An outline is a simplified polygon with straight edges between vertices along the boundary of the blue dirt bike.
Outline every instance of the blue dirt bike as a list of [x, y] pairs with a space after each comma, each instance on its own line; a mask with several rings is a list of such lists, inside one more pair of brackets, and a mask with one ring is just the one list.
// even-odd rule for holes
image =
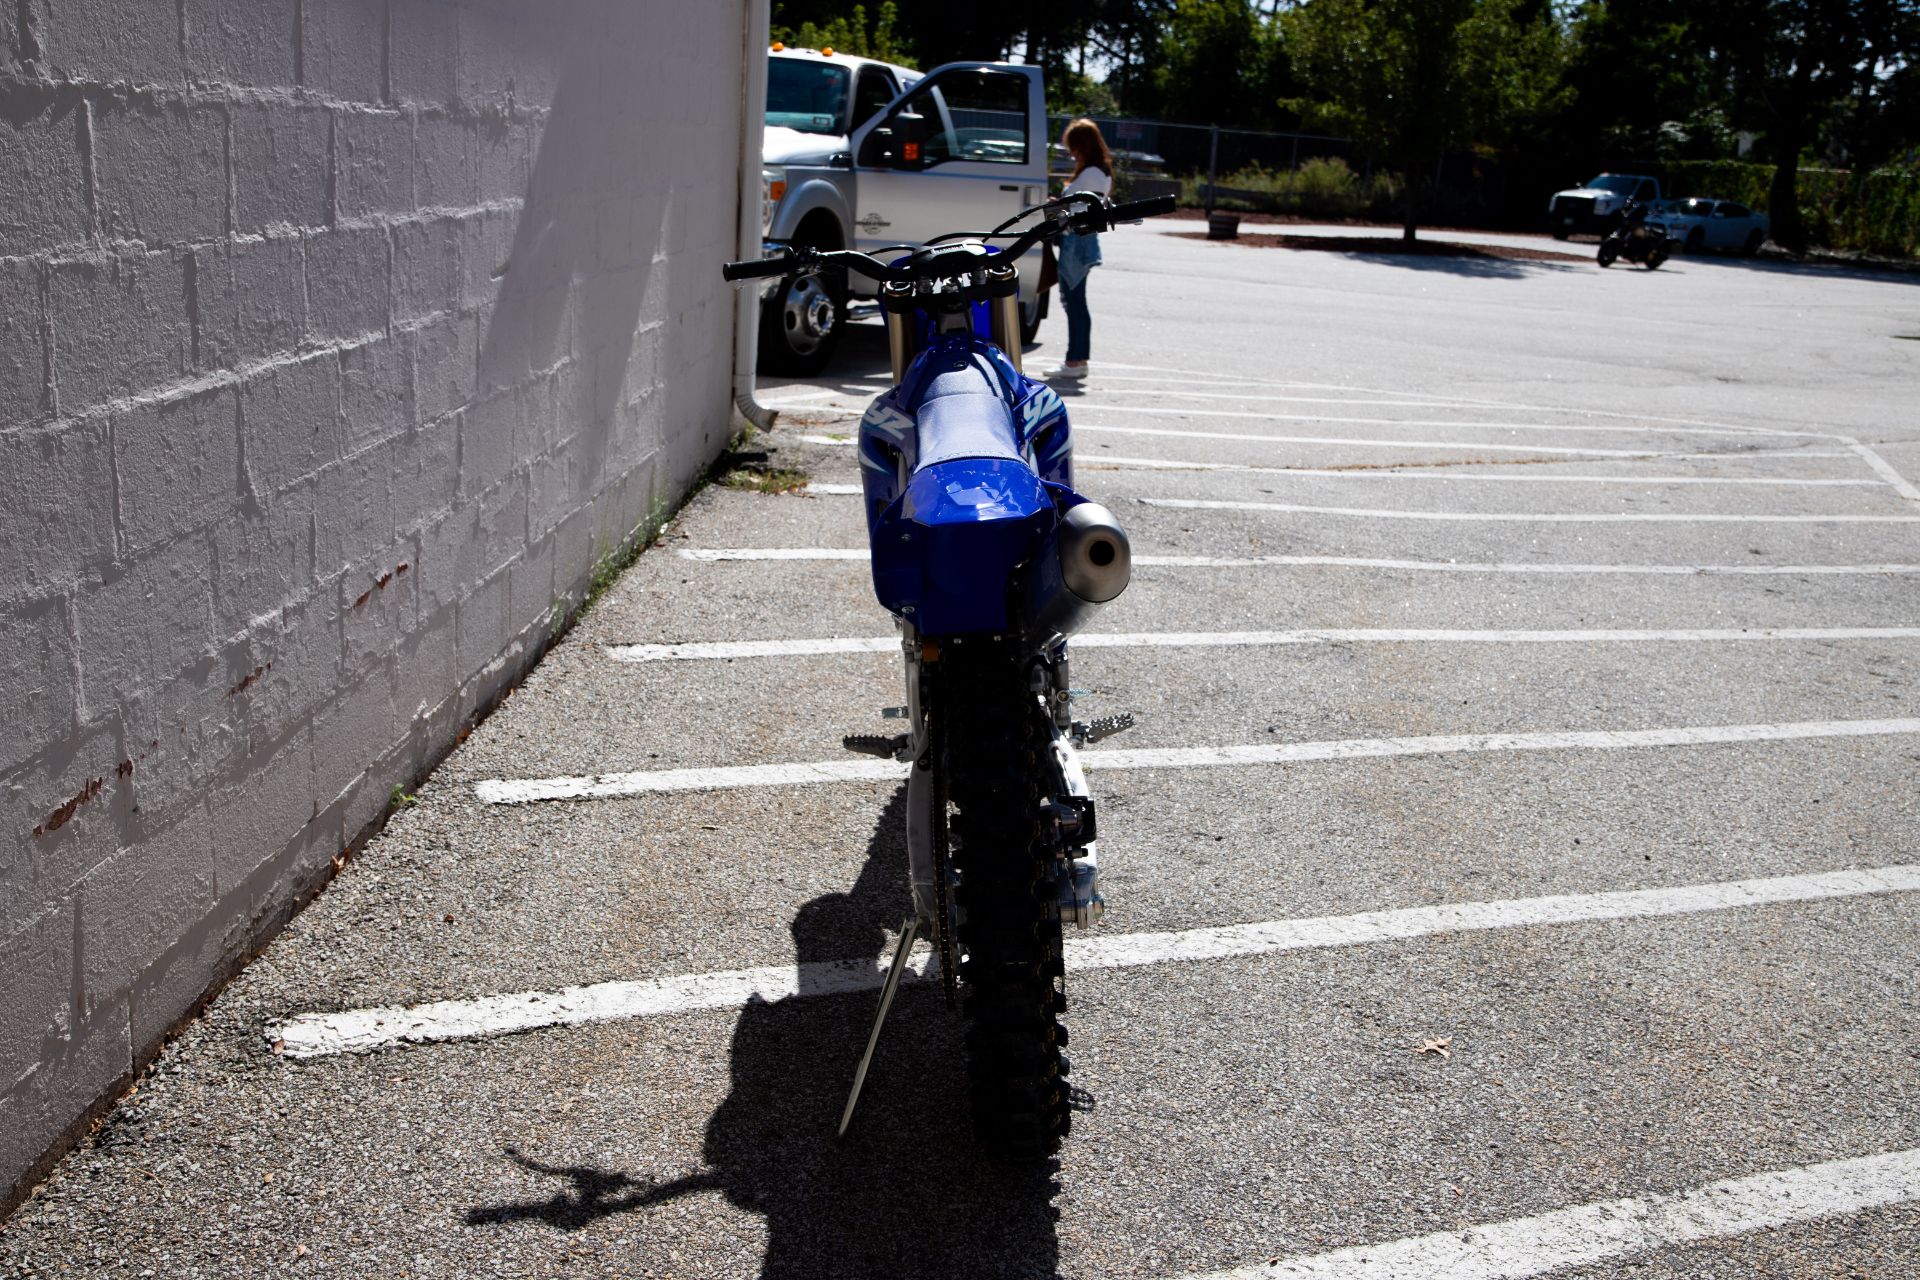
[[[1005, 1157], [1038, 1158], [1054, 1154], [1087, 1096], [1067, 1083], [1062, 923], [1086, 927], [1099, 919], [1095, 812], [1075, 748], [1132, 725], [1127, 715], [1080, 723], [1071, 718], [1066, 640], [1129, 583], [1131, 548], [1113, 513], [1074, 491], [1069, 418], [1058, 394], [1021, 373], [1016, 261], [1035, 245], [1174, 210], [1172, 197], [1116, 205], [1088, 192], [1038, 205], [988, 233], [951, 233], [888, 263], [857, 252], [802, 249], [781, 258], [727, 264], [728, 281], [849, 269], [878, 280], [895, 383], [863, 415], [858, 442], [876, 595], [898, 621], [904, 653], [909, 734], [847, 737], [848, 748], [909, 761], [908, 834], [915, 917], [905, 925], [840, 1128], [845, 1130], [915, 936], [929, 930], [950, 1006], [965, 991], [968, 1071], [975, 1126], [985, 1147]], [[1031, 217], [1039, 224], [1016, 237], [1008, 229]]]

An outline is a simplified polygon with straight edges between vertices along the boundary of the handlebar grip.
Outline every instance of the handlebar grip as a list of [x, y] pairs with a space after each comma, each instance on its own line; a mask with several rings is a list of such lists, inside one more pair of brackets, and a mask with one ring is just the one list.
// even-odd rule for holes
[[1171, 194], [1142, 200], [1113, 205], [1105, 212], [1109, 222], [1119, 222], [1172, 213], [1177, 208], [1177, 198]]
[[755, 260], [747, 260], [724, 263], [722, 269], [723, 279], [728, 282], [782, 275], [795, 270], [801, 263], [796, 255], [784, 255], [780, 257]]

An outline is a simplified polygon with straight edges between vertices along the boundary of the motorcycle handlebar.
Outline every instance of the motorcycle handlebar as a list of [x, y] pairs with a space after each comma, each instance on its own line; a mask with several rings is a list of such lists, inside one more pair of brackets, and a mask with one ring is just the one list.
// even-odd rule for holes
[[[832, 264], [851, 267], [880, 280], [914, 280], [913, 269], [884, 263], [866, 254], [847, 250], [823, 251], [804, 249], [772, 258], [723, 263], [723, 280], [733, 282], [750, 279], [800, 274]], [[1106, 230], [1119, 223], [1175, 211], [1177, 199], [1171, 195], [1107, 206], [1096, 196], [1078, 193], [1058, 201], [1093, 204], [1085, 212], [1072, 215], [1068, 220], [1074, 229], [1085, 231]], [[1064, 228], [1056, 223], [1044, 223], [1006, 245], [1004, 252], [1009, 258], [1017, 258], [1042, 241], [1057, 237]]]
[[1142, 200], [1113, 205], [1105, 211], [1105, 219], [1110, 224], [1135, 220], [1174, 212], [1177, 206], [1177, 198], [1171, 194]]
[[799, 265], [794, 255], [784, 255], [779, 257], [756, 260], [747, 260], [724, 263], [722, 269], [723, 279], [729, 282], [782, 275], [794, 269]]

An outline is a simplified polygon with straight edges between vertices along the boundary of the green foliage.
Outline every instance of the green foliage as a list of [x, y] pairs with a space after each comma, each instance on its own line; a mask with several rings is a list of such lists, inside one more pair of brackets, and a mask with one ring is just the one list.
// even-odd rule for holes
[[1520, 0], [1310, 0], [1279, 19], [1293, 71], [1306, 93], [1284, 103], [1312, 124], [1348, 134], [1405, 170], [1408, 179], [1406, 229], [1411, 237], [1417, 219], [1417, 191], [1429, 167], [1450, 151], [1499, 146], [1518, 129], [1557, 110], [1567, 100], [1562, 78], [1567, 48], [1566, 34], [1550, 11]]
[[[1257, 164], [1222, 176], [1219, 185], [1224, 192], [1214, 203], [1222, 209], [1299, 215], [1320, 218], [1349, 218], [1387, 214], [1401, 198], [1401, 184], [1390, 174], [1381, 170], [1365, 181], [1337, 156], [1306, 160], [1298, 169], [1274, 171]], [[1183, 180], [1182, 203], [1193, 206], [1205, 206], [1204, 175]]]
[[[1735, 126], [1760, 134], [1763, 153], [1775, 166], [1769, 192], [1774, 236], [1779, 242], [1798, 249], [1821, 234], [1816, 214], [1801, 215], [1797, 170], [1823, 142], [1829, 154], [1855, 150], [1870, 164], [1899, 140], [1889, 127], [1920, 50], [1920, 17], [1912, 4], [1879, 0], [1696, 0], [1689, 28], [1717, 71], [1711, 85]], [[1911, 145], [1917, 129], [1909, 113], [1897, 128]]]
[[[1836, 249], [1894, 256], [1913, 256], [1920, 251], [1920, 169], [1906, 168], [1855, 174], [1840, 170], [1799, 169], [1796, 174], [1797, 201], [1812, 243]], [[1775, 175], [1774, 166], [1736, 161], [1680, 162], [1666, 166], [1665, 183], [1676, 197], [1701, 196], [1738, 201], [1767, 211]]]
[[896, 31], [899, 17], [896, 0], [882, 0], [871, 23], [864, 4], [854, 4], [848, 14], [819, 21], [803, 21], [797, 27], [773, 26], [772, 39], [798, 47], [812, 49], [831, 48], [838, 52], [906, 65], [912, 61], [911, 53]]
[[1711, 158], [1731, 153], [1723, 105], [1712, 90], [1714, 72], [1711, 59], [1689, 20], [1694, 8], [1687, 0], [1609, 0], [1581, 5], [1574, 20], [1565, 80], [1574, 97], [1558, 124], [1583, 152], [1582, 162], [1594, 167], [1588, 157], [1616, 155], [1640, 158]]
[[1118, 101], [1108, 84], [1076, 71], [1069, 70], [1057, 75], [1049, 74], [1044, 81], [1049, 115], [1072, 116], [1111, 116], [1118, 113]]
[[1159, 55], [1153, 78], [1153, 113], [1178, 121], [1250, 129], [1269, 129], [1282, 124], [1280, 99], [1294, 89], [1286, 53], [1279, 36], [1279, 28], [1257, 12], [1252, 0], [1177, 0], [1162, 29]]

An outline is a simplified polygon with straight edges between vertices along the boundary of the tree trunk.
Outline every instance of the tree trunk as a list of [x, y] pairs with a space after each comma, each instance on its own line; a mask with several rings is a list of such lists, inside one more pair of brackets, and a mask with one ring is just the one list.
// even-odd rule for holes
[[1422, 179], [1420, 162], [1414, 161], [1405, 166], [1404, 220], [1402, 238], [1404, 244], [1416, 241], [1419, 216]]
[[1805, 252], [1807, 239], [1798, 199], [1797, 175], [1801, 151], [1801, 140], [1796, 132], [1783, 136], [1775, 145], [1775, 167], [1769, 194], [1769, 219], [1771, 235], [1775, 241], [1797, 254]]

